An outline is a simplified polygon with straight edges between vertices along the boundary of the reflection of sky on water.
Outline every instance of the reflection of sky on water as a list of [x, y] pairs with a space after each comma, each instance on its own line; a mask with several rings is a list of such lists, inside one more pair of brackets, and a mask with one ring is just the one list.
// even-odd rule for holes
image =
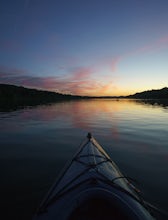
[[[38, 106], [34, 108], [27, 108], [16, 111], [1, 114], [1, 121], [0, 126], [1, 136], [1, 141], [9, 142], [9, 135], [13, 143], [23, 142], [26, 140], [31, 144], [37, 140], [42, 141], [48, 145], [50, 143], [54, 144], [56, 140], [60, 137], [66, 142], [68, 139], [64, 139], [66, 136], [70, 141], [73, 136], [74, 137], [79, 140], [89, 131], [106, 143], [108, 140], [112, 140], [112, 144], [113, 148], [121, 149], [125, 148], [127, 151], [143, 153], [147, 154], [153, 152], [154, 147], [167, 155], [167, 148], [166, 148], [168, 140], [167, 135], [168, 131], [167, 122], [168, 116], [161, 107], [148, 105], [130, 100], [114, 100], [104, 99], [96, 100], [74, 101], [57, 103], [50, 105]], [[162, 147], [160, 150], [160, 143]]]
[[132, 100], [122, 100], [118, 101], [114, 100], [110, 100], [93, 100], [77, 101], [56, 103], [51, 105], [43, 106], [38, 106], [34, 108], [28, 108], [19, 110], [14, 112], [4, 113], [0, 115], [1, 119], [0, 129], [2, 132], [9, 131], [17, 132], [22, 131], [28, 127], [37, 128], [40, 126], [47, 127], [51, 126], [57, 129], [62, 128], [75, 128], [87, 130], [103, 129], [109, 129], [108, 134], [111, 129], [111, 135], [117, 138], [120, 132], [124, 131], [126, 133], [136, 133], [135, 127], [140, 133], [142, 132], [144, 136], [147, 129], [148, 131], [148, 135], [153, 132], [158, 130], [158, 132], [167, 128], [167, 124], [165, 120], [165, 116], [167, 118], [162, 108], [157, 106], [148, 106], [142, 103], [136, 102]]
[[[0, 159], [2, 164], [1, 169], [2, 178], [4, 181], [1, 188], [5, 189], [2, 195], [7, 208], [12, 198], [5, 193], [11, 188], [13, 197], [12, 202], [17, 205], [13, 207], [13, 213], [20, 212], [19, 206], [23, 206], [32, 209], [36, 208], [37, 204], [31, 208], [30, 204], [34, 204], [33, 202], [41, 199], [58, 174], [60, 170], [64, 165], [72, 156], [88, 131], [91, 131], [123, 172], [139, 181], [142, 185], [142, 189], [151, 202], [157, 200], [157, 204], [166, 209], [167, 205], [167, 197], [165, 197], [167, 190], [168, 180], [165, 176], [168, 171], [168, 150], [167, 146], [168, 140], [168, 128], [167, 124], [168, 118], [168, 114], [164, 108], [126, 100], [92, 100], [64, 102], [30, 108], [20, 109], [16, 111], [0, 113]], [[18, 205], [17, 197], [21, 197], [21, 201]], [[18, 193], [20, 188], [24, 189], [22, 193]], [[28, 196], [27, 192], [31, 192], [31, 196]], [[39, 191], [39, 185], [43, 190]]]

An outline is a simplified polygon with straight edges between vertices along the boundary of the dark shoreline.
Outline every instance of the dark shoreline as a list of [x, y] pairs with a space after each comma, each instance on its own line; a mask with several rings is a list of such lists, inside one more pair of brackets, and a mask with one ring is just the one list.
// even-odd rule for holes
[[54, 92], [26, 88], [18, 86], [5, 84], [0, 84], [0, 110], [1, 112], [8, 111], [13, 111], [19, 109], [41, 105], [49, 105], [55, 103], [68, 101], [81, 100], [103, 99], [110, 99], [120, 101], [118, 100], [128, 99], [133, 100], [137, 102], [145, 104], [149, 104], [153, 106], [161, 106], [167, 109], [168, 105], [168, 88], [164, 88], [159, 90], [154, 90], [146, 91], [132, 95], [126, 96], [97, 96], [99, 97], [93, 96], [82, 96], [66, 94], [62, 94]]

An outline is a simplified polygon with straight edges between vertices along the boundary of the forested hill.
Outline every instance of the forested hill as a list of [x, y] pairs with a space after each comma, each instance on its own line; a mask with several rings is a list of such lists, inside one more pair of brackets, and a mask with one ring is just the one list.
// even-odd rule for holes
[[40, 103], [51, 102], [59, 100], [70, 99], [77, 99], [81, 97], [79, 96], [75, 96], [53, 92], [38, 90], [34, 89], [30, 89], [18, 86], [13, 85], [1, 84], [0, 85], [0, 100], [3, 101], [17, 102], [28, 103]]
[[[88, 98], [90, 97], [77, 96], [47, 91], [40, 90], [34, 89], [26, 88], [19, 86], [4, 84], [0, 84], [0, 101], [4, 102], [12, 102], [26, 104], [32, 103], [33, 104], [39, 103], [53, 102], [61, 100], [67, 100], [84, 98]], [[168, 88], [166, 87], [159, 90], [150, 90], [142, 92], [127, 96], [122, 96], [122, 98], [126, 98], [145, 99], [168, 99]], [[110, 98], [114, 98], [112, 97], [107, 97]], [[98, 98], [102, 98], [104, 97], [100, 97]]]
[[142, 92], [127, 96], [127, 98], [143, 99], [168, 99], [168, 88], [166, 87], [158, 90], [150, 90]]

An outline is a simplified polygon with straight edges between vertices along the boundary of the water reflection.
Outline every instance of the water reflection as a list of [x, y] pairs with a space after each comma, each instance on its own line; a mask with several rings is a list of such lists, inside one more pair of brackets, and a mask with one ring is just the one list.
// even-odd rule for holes
[[[119, 139], [121, 135], [121, 130], [125, 135], [125, 140], [130, 134], [134, 134], [136, 130], [145, 137], [145, 131], [148, 131], [148, 136], [151, 131], [158, 129], [158, 133], [160, 128], [165, 128], [165, 121], [161, 121], [162, 115], [161, 108], [157, 105], [155, 109], [151, 110], [148, 105], [144, 102], [136, 100], [130, 100], [96, 99], [90, 100], [70, 101], [60, 102], [48, 105], [42, 105], [34, 107], [29, 107], [10, 112], [1, 112], [0, 116], [1, 120], [4, 119], [0, 126], [0, 130], [3, 132], [12, 132], [17, 133], [26, 130], [28, 133], [31, 126], [33, 130], [34, 129], [39, 129], [40, 126], [45, 127], [58, 129], [66, 129], [70, 128], [81, 129], [86, 132], [90, 131], [96, 133], [100, 131], [102, 135], [110, 135], [115, 139]], [[144, 124], [146, 120], [148, 123], [144, 129]]]
[[[46, 105], [50, 106], [54, 104], [73, 102], [79, 103], [78, 102], [82, 103], [82, 101], [85, 102], [89, 103], [93, 103], [96, 99], [87, 99], [84, 100], [80, 99], [82, 100], [72, 101], [74, 100], [59, 101], [55, 103], [48, 103], [44, 104], [36, 103], [35, 102], [30, 105], [26, 105], [22, 103], [11, 102], [7, 102], [1, 101], [0, 104], [0, 112], [10, 112], [15, 111], [20, 109], [29, 108], [34, 108], [40, 106], [44, 106], [42, 105], [48, 106]], [[129, 101], [129, 103], [134, 102], [143, 104], [147, 105], [146, 104], [154, 106], [159, 106], [164, 108], [168, 108], [168, 100], [166, 99], [97, 99], [99, 102], [100, 103], [104, 103], [108, 101], [113, 101], [114, 103], [118, 101], [119, 102], [125, 103]], [[101, 106], [102, 109], [104, 107], [102, 106]], [[94, 109], [96, 107], [95, 105]], [[100, 104], [99, 105], [100, 108]]]
[[[162, 208], [167, 208], [167, 198], [166, 196], [168, 181], [165, 176], [168, 171], [168, 150], [167, 146], [168, 140], [168, 128], [167, 124], [168, 118], [167, 109], [163, 112], [163, 105], [154, 105], [135, 100], [92, 99], [94, 100], [85, 100], [67, 101], [45, 105], [15, 109], [15, 111], [1, 111], [0, 116], [0, 143], [1, 177], [3, 180], [1, 189], [4, 189], [1, 195], [3, 199], [6, 211], [10, 205], [11, 197], [8, 192], [10, 188], [12, 192], [12, 204], [19, 203], [17, 207], [13, 206], [12, 216], [17, 216], [17, 212], [21, 212], [19, 206], [22, 202], [22, 204], [27, 212], [19, 219], [26, 219], [27, 213], [31, 214], [32, 210], [37, 207], [38, 200], [40, 201], [65, 163], [72, 156], [80, 142], [88, 131], [92, 132], [114, 160], [125, 173], [143, 183], [142, 190], [150, 201], [157, 201]], [[17, 196], [21, 197], [21, 202], [17, 201]], [[39, 191], [39, 187], [44, 188], [44, 191]], [[21, 188], [24, 190], [19, 194]], [[34, 207], [30, 208], [33, 203]], [[31, 192], [29, 196], [27, 192]]]
[[166, 99], [135, 99], [134, 101], [138, 103], [140, 103], [154, 106], [158, 106], [159, 108], [159, 106], [164, 108], [167, 109], [168, 109], [168, 100]]
[[[118, 118], [117, 118], [116, 114], [124, 109], [129, 108], [134, 109], [138, 107], [134, 102], [127, 100], [118, 101], [114, 100], [95, 100], [73, 101], [60, 102], [48, 105], [42, 105], [34, 107], [16, 108], [14, 112], [10, 107], [7, 111], [1, 112], [1, 119], [6, 117], [6, 121], [5, 125], [10, 128], [8, 129], [10, 130], [14, 128], [10, 125], [15, 123], [14, 129], [18, 130], [19, 126], [19, 122], [23, 122], [27, 125], [34, 122], [38, 123], [51, 122], [57, 121], [58, 127], [62, 127], [68, 126], [78, 128], [88, 129], [92, 126], [96, 125], [101, 122], [107, 126], [108, 126], [111, 121], [113, 121], [114, 126], [118, 124], [117, 123]], [[16, 119], [12, 121], [9, 119], [9, 126], [7, 118], [11, 118], [13, 117]], [[118, 130], [114, 127], [114, 134]], [[62, 122], [61, 124], [58, 124], [58, 120]], [[23, 129], [23, 126], [20, 128]]]

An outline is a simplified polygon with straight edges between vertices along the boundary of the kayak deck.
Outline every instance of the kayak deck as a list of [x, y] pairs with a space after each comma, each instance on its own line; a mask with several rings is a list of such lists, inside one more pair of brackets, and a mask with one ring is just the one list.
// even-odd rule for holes
[[[142, 201], [136, 190], [125, 177], [121, 173], [115, 164], [93, 137], [89, 133], [87, 140], [82, 143], [77, 153], [62, 173], [54, 185], [41, 205], [34, 219], [44, 220], [57, 219], [68, 220], [79, 219], [118, 219], [140, 220], [141, 219], [154, 219], [143, 206]], [[111, 218], [106, 217], [111, 216]]]

